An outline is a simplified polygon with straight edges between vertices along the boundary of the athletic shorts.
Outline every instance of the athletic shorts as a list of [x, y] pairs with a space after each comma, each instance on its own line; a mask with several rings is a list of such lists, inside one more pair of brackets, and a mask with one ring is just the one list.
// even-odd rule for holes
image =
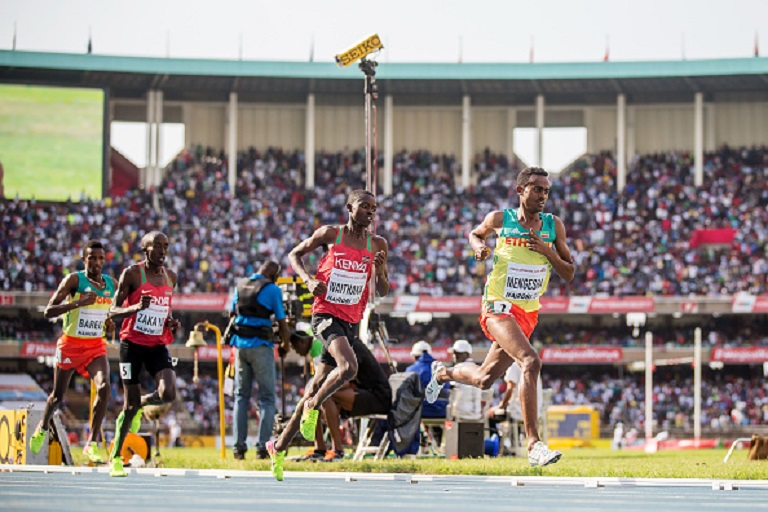
[[311, 323], [314, 335], [318, 339], [322, 342], [323, 348], [320, 357], [320, 361], [333, 367], [337, 366], [336, 362], [328, 351], [328, 348], [331, 342], [338, 337], [346, 337], [350, 344], [357, 340], [358, 324], [353, 324], [340, 319], [329, 314], [320, 313], [313, 314]]
[[63, 370], [69, 370], [74, 369], [82, 376], [87, 379], [91, 378], [87, 369], [91, 362], [98, 358], [107, 356], [106, 344], [102, 339], [86, 340], [73, 340], [62, 337], [58, 341], [56, 355], [57, 367]]
[[154, 378], [157, 373], [166, 369], [172, 369], [174, 365], [172, 363], [170, 355], [166, 345], [149, 346], [139, 345], [125, 340], [121, 340], [120, 347], [120, 361], [119, 365], [120, 373], [120, 377], [124, 384], [139, 384], [141, 379], [139, 379], [142, 368], [146, 368], [149, 374]]
[[364, 416], [374, 414], [387, 414], [392, 406], [390, 397], [383, 396], [379, 393], [375, 393], [369, 390], [361, 388], [356, 388], [352, 411], [346, 411], [342, 410], [346, 416], [351, 417]]
[[511, 304], [511, 310], [506, 313], [499, 313], [489, 312], [484, 306], [480, 317], [479, 322], [483, 332], [487, 338], [493, 342], [497, 341], [488, 331], [486, 323], [489, 317], [509, 317], [514, 318], [520, 327], [524, 335], [530, 340], [531, 335], [535, 328], [538, 322], [538, 310], [527, 312], [515, 304]]
[[321, 363], [335, 368], [338, 364], [328, 350], [328, 346], [333, 339], [340, 336], [346, 337], [349, 342], [358, 363], [358, 373], [354, 380], [358, 382], [352, 411], [344, 411], [346, 416], [359, 416], [371, 414], [385, 414], [391, 409], [391, 389], [386, 375], [372, 353], [357, 336], [358, 330], [358, 324], [352, 324], [327, 314], [315, 314], [312, 319], [312, 327], [316, 337], [322, 341], [323, 349], [320, 358]]

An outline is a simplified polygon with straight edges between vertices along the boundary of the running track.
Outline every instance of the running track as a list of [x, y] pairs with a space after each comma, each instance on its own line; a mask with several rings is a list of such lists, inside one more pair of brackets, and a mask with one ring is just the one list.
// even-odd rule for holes
[[465, 512], [538, 509], [547, 512], [559, 510], [620, 511], [754, 511], [765, 507], [768, 502], [768, 480], [752, 481], [717, 481], [698, 479], [628, 479], [604, 478], [441, 476], [398, 474], [286, 472], [285, 482], [276, 482], [268, 472], [258, 471], [161, 469], [127, 469], [127, 478], [110, 478], [104, 468], [0, 465], [0, 509], [10, 511], [25, 510], [56, 511], [113, 510], [177, 510], [309, 512], [322, 511], [369, 511], [390, 510], [417, 511], [432, 510]]

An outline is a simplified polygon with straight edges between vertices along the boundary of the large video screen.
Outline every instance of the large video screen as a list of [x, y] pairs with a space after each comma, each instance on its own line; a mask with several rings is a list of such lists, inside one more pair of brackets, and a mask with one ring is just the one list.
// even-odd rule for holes
[[105, 169], [105, 90], [95, 89], [6, 84], [0, 84], [0, 197], [28, 199], [34, 198], [43, 201], [79, 201], [83, 198], [99, 199], [103, 197]]

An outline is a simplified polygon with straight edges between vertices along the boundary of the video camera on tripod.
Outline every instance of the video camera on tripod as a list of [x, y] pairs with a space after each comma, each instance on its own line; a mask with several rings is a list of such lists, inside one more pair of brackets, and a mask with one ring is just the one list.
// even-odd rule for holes
[[283, 305], [292, 330], [294, 329], [297, 322], [310, 317], [313, 300], [313, 295], [309, 291], [301, 278], [296, 275], [291, 277], [281, 277], [277, 279], [276, 283], [280, 288], [283, 294]]

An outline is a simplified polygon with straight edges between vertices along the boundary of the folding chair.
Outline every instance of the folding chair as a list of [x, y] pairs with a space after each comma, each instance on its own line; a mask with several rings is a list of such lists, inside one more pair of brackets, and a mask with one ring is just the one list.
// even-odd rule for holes
[[389, 447], [389, 439], [387, 435], [383, 435], [381, 440], [378, 446], [371, 443], [375, 432], [378, 421], [387, 421], [387, 415], [379, 414], [377, 415], [372, 415], [356, 417], [352, 419], [358, 422], [358, 442], [352, 461], [362, 461], [366, 454], [373, 454], [373, 460], [381, 460], [385, 457]]

